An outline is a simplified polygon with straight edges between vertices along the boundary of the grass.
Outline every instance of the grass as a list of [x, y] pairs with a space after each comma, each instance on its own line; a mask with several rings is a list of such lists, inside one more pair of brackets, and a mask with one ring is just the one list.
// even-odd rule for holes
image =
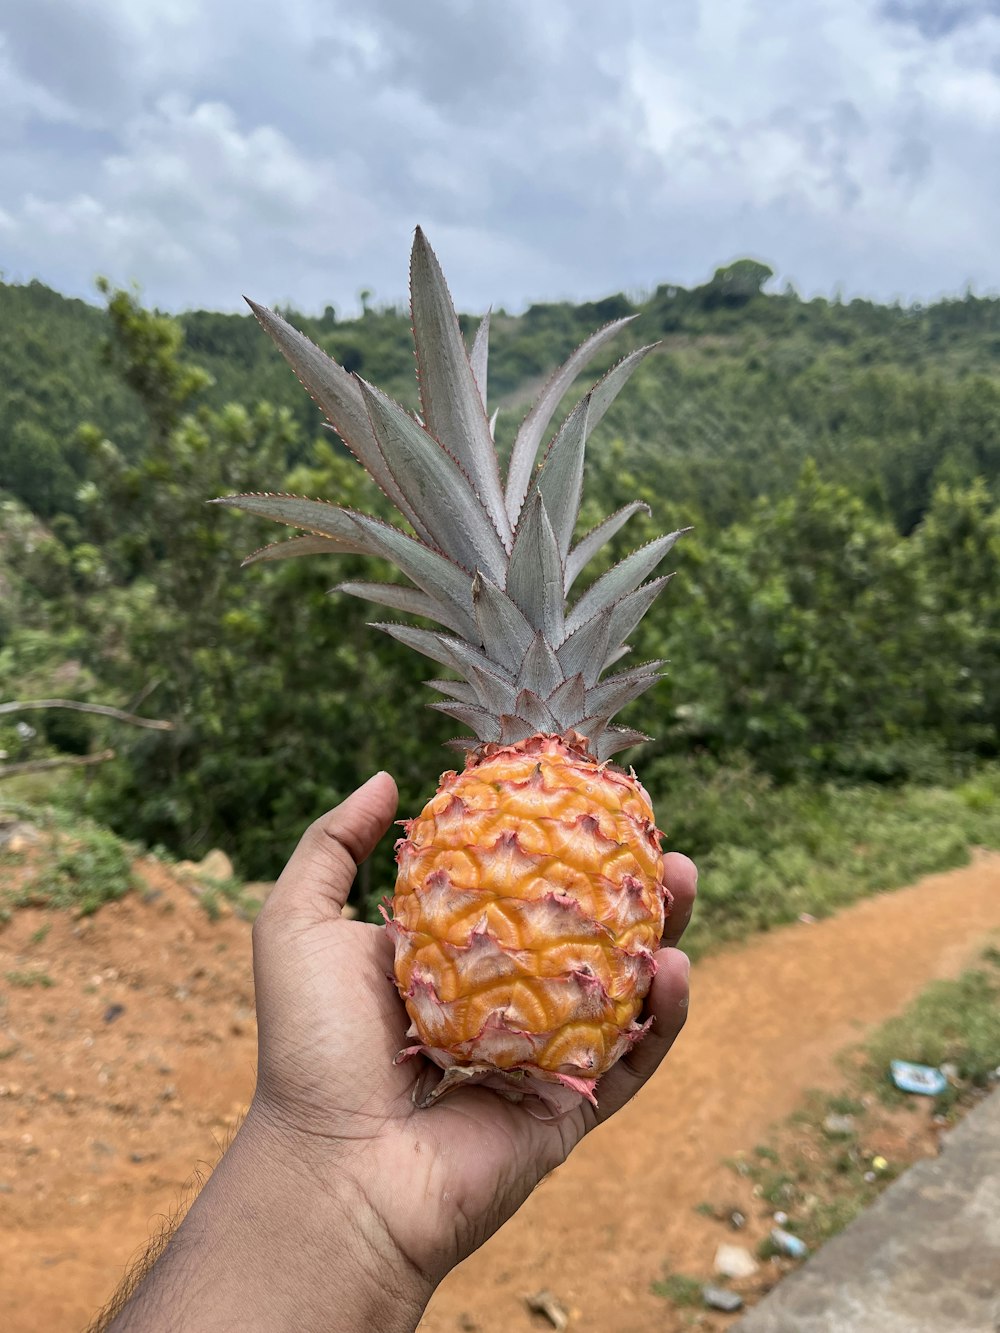
[[245, 895], [243, 884], [238, 879], [218, 880], [207, 877], [199, 877], [199, 902], [213, 923], [223, 916], [223, 902], [227, 903], [239, 910], [248, 919], [252, 920], [260, 906], [259, 901]]
[[652, 790], [664, 792], [655, 802], [669, 845], [689, 853], [699, 862], [699, 905], [685, 939], [685, 948], [696, 957], [717, 944], [789, 923], [805, 912], [819, 919], [873, 892], [908, 885], [923, 876], [967, 863], [972, 845], [1000, 848], [1000, 765], [988, 766], [957, 786], [776, 786], [753, 772], [730, 770], [705, 771], [692, 763], [666, 781], [666, 771], [654, 768]]
[[[693, 760], [654, 759], [644, 777], [652, 792], [668, 844], [694, 855], [700, 870], [698, 907], [684, 943], [695, 957], [718, 945], [791, 922], [804, 913], [821, 919], [871, 893], [904, 886], [924, 875], [967, 863], [972, 845], [1000, 847], [1000, 764], [986, 765], [952, 786], [793, 784], [779, 787], [750, 769], [718, 769]], [[52, 829], [61, 848], [55, 862], [16, 895], [0, 893], [0, 915], [24, 904], [70, 907], [85, 914], [129, 891], [129, 863], [136, 850], [110, 832], [72, 815], [25, 805], [23, 817]], [[238, 882], [203, 882], [202, 905], [214, 920], [227, 901], [250, 916], [254, 904], [244, 901]]]
[[702, 1291], [704, 1280], [694, 1277], [677, 1273], [670, 1273], [662, 1279], [651, 1283], [652, 1292], [679, 1307], [690, 1307], [702, 1304]]
[[[131, 864], [137, 849], [105, 828], [55, 808], [13, 807], [5, 803], [4, 810], [11, 811], [38, 827], [43, 837], [30, 854], [3, 854], [0, 864], [27, 867], [27, 876], [13, 888], [0, 889], [0, 911], [6, 916], [17, 907], [49, 907], [71, 909], [79, 915], [90, 915], [105, 903], [121, 898], [133, 887]], [[45, 936], [36, 932], [32, 942], [39, 943]]]
[[31, 988], [35, 987], [50, 988], [55, 984], [53, 978], [43, 971], [8, 971], [5, 975], [7, 980], [11, 985], [22, 988]]
[[988, 1088], [995, 1080], [1000, 1061], [1000, 950], [992, 947], [984, 952], [981, 966], [953, 980], [933, 983], [905, 1013], [885, 1024], [866, 1044], [865, 1080], [886, 1106], [899, 1106], [910, 1099], [897, 1089], [888, 1076], [889, 1060], [896, 1058], [937, 1067], [948, 1064], [957, 1070], [947, 1089], [934, 1099], [934, 1113], [952, 1119], [963, 1110], [971, 1094]]
[[[758, 1145], [750, 1156], [730, 1163], [737, 1173], [752, 1180], [754, 1197], [771, 1213], [780, 1211], [789, 1215], [785, 1227], [801, 1237], [812, 1250], [844, 1228], [910, 1161], [886, 1161], [878, 1147], [897, 1117], [919, 1111], [939, 1117], [938, 1124], [955, 1121], [982, 1097], [1000, 1067], [1000, 949], [986, 950], [979, 965], [953, 980], [934, 983], [902, 1014], [890, 1020], [844, 1060], [846, 1085], [835, 1095], [810, 1092], [801, 1108], [776, 1129], [769, 1143]], [[931, 1100], [897, 1091], [889, 1077], [889, 1062], [896, 1057], [934, 1066], [952, 1065], [956, 1068], [946, 1092]], [[779, 1252], [769, 1238], [758, 1247], [762, 1259]], [[825, 1124], [830, 1116], [853, 1117], [851, 1126]]]

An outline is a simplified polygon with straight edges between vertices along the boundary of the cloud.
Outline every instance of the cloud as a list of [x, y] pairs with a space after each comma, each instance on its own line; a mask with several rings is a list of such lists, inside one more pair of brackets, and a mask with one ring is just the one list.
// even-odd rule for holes
[[965, 25], [973, 24], [985, 16], [995, 16], [1000, 14], [1000, 3], [996, 0], [884, 0], [880, 10], [884, 16], [892, 20], [913, 25], [925, 36], [932, 39], [949, 35]]
[[196, 305], [237, 308], [241, 291], [310, 308], [352, 309], [361, 286], [390, 302], [405, 298], [407, 238], [419, 220], [439, 250], [459, 305], [472, 309], [702, 280], [716, 265], [745, 252], [760, 255], [805, 290], [913, 297], [1000, 281], [994, 242], [1000, 210], [1000, 182], [992, 170], [1000, 109], [1000, 0], [905, 1], [807, 0], [776, 15], [767, 0], [692, 0], [671, 6], [640, 0], [609, 7], [603, 0], [505, 0], [503, 7], [439, 0], [415, 6], [400, 0], [288, 0], [280, 12], [224, 0], [210, 6], [177, 0], [9, 0], [0, 23], [0, 175], [7, 276], [37, 276], [67, 291], [86, 295], [96, 272], [141, 283], [150, 299], [170, 309]]

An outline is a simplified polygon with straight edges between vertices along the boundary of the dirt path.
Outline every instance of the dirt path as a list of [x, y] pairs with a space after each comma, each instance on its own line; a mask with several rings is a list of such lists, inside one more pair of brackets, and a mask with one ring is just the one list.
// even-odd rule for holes
[[[792, 1111], [808, 1088], [837, 1085], [835, 1054], [910, 1000], [930, 979], [957, 974], [1000, 929], [1000, 855], [987, 855], [963, 869], [866, 901], [826, 922], [789, 927], [703, 961], [695, 969], [691, 1021], [669, 1064], [628, 1110], [585, 1142], [567, 1165], [549, 1177], [513, 1221], [442, 1286], [420, 1327], [427, 1333], [513, 1333], [534, 1328], [522, 1295], [548, 1286], [573, 1310], [572, 1330], [612, 1333], [666, 1333], [684, 1325], [648, 1287], [667, 1263], [675, 1271], [708, 1271], [720, 1225], [693, 1212], [697, 1203], [724, 1195], [731, 1178], [722, 1159], [752, 1148], [773, 1121]], [[156, 866], [147, 868], [151, 892], [146, 902], [136, 894], [80, 924], [56, 913], [20, 912], [0, 935], [0, 975], [16, 972], [22, 983], [5, 985], [0, 1013], [0, 1322], [6, 1333], [55, 1333], [80, 1328], [100, 1305], [160, 1215], [172, 1213], [194, 1168], [211, 1164], [252, 1087], [254, 1048], [248, 926], [229, 916], [212, 925], [187, 890]], [[45, 975], [51, 983], [23, 984], [29, 973]]]

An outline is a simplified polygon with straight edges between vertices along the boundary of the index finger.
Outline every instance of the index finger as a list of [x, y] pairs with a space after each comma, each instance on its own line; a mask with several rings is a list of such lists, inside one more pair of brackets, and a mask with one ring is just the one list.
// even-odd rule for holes
[[697, 892], [698, 873], [694, 862], [683, 854], [671, 851], [663, 857], [665, 884], [673, 899], [669, 915], [666, 921], [662, 941], [664, 947], [676, 946], [689, 923]]

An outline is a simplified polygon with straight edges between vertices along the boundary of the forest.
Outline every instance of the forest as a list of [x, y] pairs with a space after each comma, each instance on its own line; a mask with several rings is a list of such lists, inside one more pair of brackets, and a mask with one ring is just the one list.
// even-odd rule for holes
[[[1000, 300], [969, 294], [919, 307], [769, 293], [770, 269], [743, 259], [694, 290], [666, 284], [649, 294], [492, 313], [490, 390], [501, 454], [547, 375], [588, 335], [608, 320], [636, 316], [575, 394], [631, 348], [658, 343], [591, 439], [582, 522], [587, 528], [634, 498], [650, 506], [617, 537], [611, 559], [669, 529], [691, 527], [673, 554], [674, 581], [632, 640], [632, 659], [668, 658], [669, 676], [622, 715], [655, 739], [621, 757], [648, 785], [670, 842], [714, 866], [718, 914], [760, 913], [758, 925], [787, 916], [803, 850], [831, 864], [872, 839], [863, 812], [877, 812], [895, 857], [927, 853], [898, 872], [928, 868], [981, 835], [974, 822], [1000, 794]], [[241, 558], [275, 537], [264, 523], [204, 503], [233, 491], [278, 490], [329, 498], [388, 518], [388, 509], [250, 316], [196, 311], [174, 318], [144, 308], [137, 294], [100, 284], [100, 305], [67, 299], [35, 282], [0, 287], [0, 700], [65, 699], [109, 705], [172, 723], [171, 730], [134, 729], [106, 717], [57, 709], [0, 716], [0, 749], [9, 768], [41, 758], [116, 754], [113, 760], [66, 771], [55, 794], [131, 838], [187, 858], [221, 845], [247, 879], [273, 878], [304, 825], [380, 767], [398, 777], [402, 813], [415, 812], [453, 759], [443, 747], [457, 726], [426, 707], [431, 665], [371, 628], [372, 606], [328, 590], [344, 579], [386, 578], [378, 562], [359, 556], [239, 567]], [[408, 311], [367, 306], [360, 318], [281, 312], [342, 364], [417, 407]], [[358, 890], [368, 911], [389, 883], [387, 847]], [[770, 875], [782, 906], [747, 906], [744, 888], [764, 892]], [[933, 792], [940, 823], [905, 822], [914, 808], [930, 819]], [[479, 319], [461, 316], [469, 340]]]

